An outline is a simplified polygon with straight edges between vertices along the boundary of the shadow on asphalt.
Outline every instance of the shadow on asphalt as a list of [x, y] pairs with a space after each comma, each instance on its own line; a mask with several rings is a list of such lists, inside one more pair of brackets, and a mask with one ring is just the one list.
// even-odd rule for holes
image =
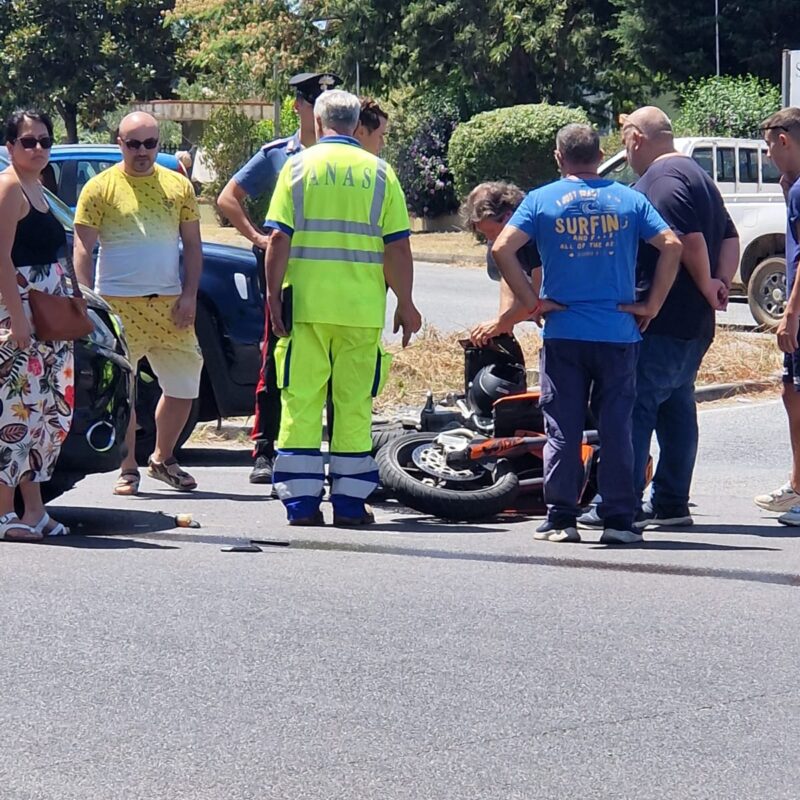
[[221, 499], [234, 501], [238, 502], [267, 501], [271, 500], [268, 494], [262, 495], [235, 494], [228, 492], [211, 492], [200, 489], [196, 489], [190, 492], [181, 492], [174, 490], [167, 489], [164, 491], [149, 492], [140, 490], [136, 495], [136, 499], [163, 499], [167, 497], [171, 499], [179, 497], [183, 500]]
[[[766, 538], [800, 538], [800, 527], [778, 525], [731, 525], [721, 524], [713, 525], [695, 524], [690, 528], [674, 529], [670, 532], [684, 532], [688, 534], [716, 534], [765, 537]], [[653, 533], [671, 531], [667, 527], [659, 529], [651, 529]]]
[[101, 536], [72, 535], [48, 538], [38, 543], [37, 546], [45, 546], [66, 547], [90, 550], [114, 550], [133, 549], [156, 550], [175, 550], [180, 548], [174, 546], [123, 538], [109, 538]]
[[[446, 551], [442, 550], [346, 542], [324, 542], [309, 540], [295, 540], [290, 543], [289, 549], [347, 552], [351, 553], [479, 562], [488, 563], [536, 566], [643, 574], [666, 575], [763, 583], [795, 587], [800, 587], [800, 576], [790, 573], [667, 564], [641, 563], [628, 563], [587, 559], [515, 554]], [[751, 550], [770, 550], [774, 548], [727, 547], [708, 545], [706, 549]], [[608, 552], [633, 549], [631, 544], [620, 548], [601, 548]], [[657, 549], [652, 542], [643, 545], [640, 549]], [[563, 553], [565, 546], [559, 545]], [[568, 548], [579, 548], [578, 544]]]
[[208, 448], [181, 448], [180, 455], [181, 466], [243, 466], [252, 467], [253, 461], [250, 449]]
[[435, 518], [417, 518], [410, 520], [405, 518], [392, 522], [377, 522], [365, 528], [365, 532], [381, 532], [401, 534], [414, 533], [439, 534], [466, 534], [470, 533], [497, 534], [507, 533], [509, 529], [494, 524], [490, 527], [472, 523], [465, 523], [443, 522]]
[[656, 550], [669, 551], [739, 551], [743, 552], [754, 551], [778, 552], [782, 548], [755, 546], [727, 545], [677, 540], [666, 540], [647, 538], [642, 543], [619, 545], [596, 544], [591, 548], [597, 550], [607, 550], [611, 547], [627, 550], [647, 550], [652, 551]]
[[48, 544], [60, 541], [68, 542], [87, 541], [85, 537], [119, 536], [123, 535], [134, 536], [173, 530], [176, 526], [175, 516], [163, 512], [129, 509], [118, 509], [74, 507], [49, 507], [53, 517], [71, 529], [71, 535], [67, 537], [55, 537], [45, 540]]

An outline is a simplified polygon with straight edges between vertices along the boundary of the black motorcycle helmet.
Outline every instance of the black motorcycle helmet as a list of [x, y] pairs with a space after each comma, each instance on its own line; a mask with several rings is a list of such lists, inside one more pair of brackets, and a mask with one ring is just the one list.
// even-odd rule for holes
[[527, 390], [527, 378], [525, 368], [518, 364], [489, 364], [479, 370], [469, 388], [468, 397], [469, 406], [475, 412], [482, 416], [488, 417], [492, 415], [492, 408], [495, 401], [510, 395], [522, 393]]

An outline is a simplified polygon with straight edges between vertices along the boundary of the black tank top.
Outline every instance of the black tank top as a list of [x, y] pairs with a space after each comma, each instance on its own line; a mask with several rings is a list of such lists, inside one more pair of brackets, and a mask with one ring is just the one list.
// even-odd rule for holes
[[56, 262], [59, 251], [66, 245], [66, 235], [63, 227], [55, 217], [50, 209], [45, 212], [41, 212], [35, 208], [28, 197], [30, 208], [29, 213], [18, 222], [11, 254], [12, 261], [15, 267], [48, 264]]

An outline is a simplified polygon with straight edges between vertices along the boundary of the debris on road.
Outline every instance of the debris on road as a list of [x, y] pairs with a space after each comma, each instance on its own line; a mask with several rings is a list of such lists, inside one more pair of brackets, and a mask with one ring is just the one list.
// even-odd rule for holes
[[198, 521], [194, 520], [192, 514], [182, 513], [174, 516], [175, 524], [177, 527], [186, 528], [200, 528], [201, 525]]
[[221, 550], [223, 552], [244, 552], [249, 553], [264, 552], [261, 548], [256, 545], [251, 544], [249, 545], [235, 545], [222, 547]]

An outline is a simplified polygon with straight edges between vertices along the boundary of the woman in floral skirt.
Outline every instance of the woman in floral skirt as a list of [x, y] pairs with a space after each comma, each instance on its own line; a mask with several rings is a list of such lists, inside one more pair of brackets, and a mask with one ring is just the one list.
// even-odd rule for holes
[[[7, 120], [5, 135], [11, 166], [0, 174], [0, 541], [39, 541], [46, 536], [68, 533], [64, 526], [49, 517], [43, 505], [40, 484], [49, 480], [71, 423], [74, 386], [72, 342], [39, 341], [33, 328], [28, 296], [30, 291], [42, 291], [59, 295], [68, 294], [63, 270], [56, 257], [66, 245], [65, 231], [49, 209], [39, 179], [49, 159], [53, 130], [48, 115], [35, 111], [17, 111]], [[21, 519], [14, 511], [14, 498], [19, 487], [25, 509]]]

